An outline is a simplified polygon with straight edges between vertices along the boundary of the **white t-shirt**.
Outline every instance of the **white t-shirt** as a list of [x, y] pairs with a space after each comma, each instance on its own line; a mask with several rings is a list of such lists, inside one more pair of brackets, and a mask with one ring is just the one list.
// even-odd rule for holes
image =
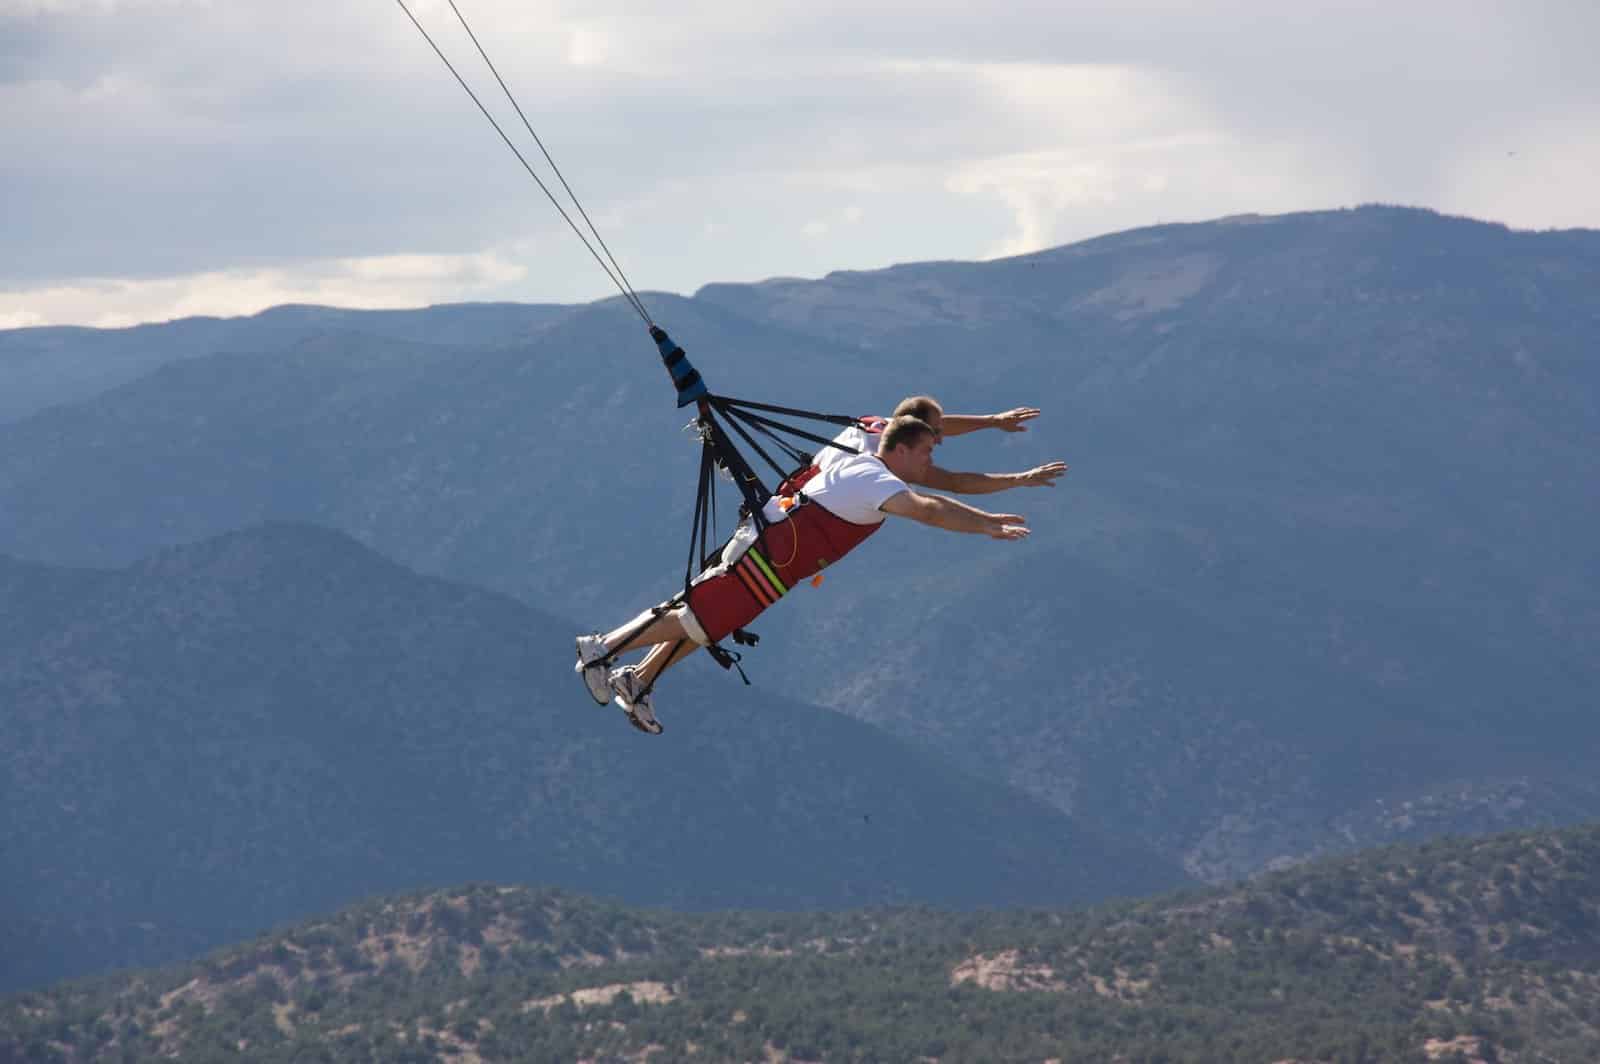
[[[894, 475], [875, 454], [877, 436], [851, 426], [840, 433], [834, 440], [863, 453], [855, 454], [825, 446], [813, 459], [819, 471], [799, 489], [806, 496], [843, 520], [865, 525], [881, 523], [887, 516], [880, 508], [883, 503], [908, 488], [904, 481]], [[738, 561], [757, 537], [754, 522], [746, 520], [741, 522], [725, 548], [720, 563], [709, 568], [695, 578], [694, 583], [722, 574]], [[775, 524], [787, 519], [787, 514], [773, 498], [764, 507], [763, 514], [769, 523]]]
[[800, 489], [805, 496], [841, 519], [857, 524], [880, 524], [886, 517], [880, 506], [895, 495], [908, 490], [906, 483], [893, 474], [876, 454], [848, 455], [835, 451], [832, 460], [819, 455], [819, 471]]
[[860, 452], [861, 455], [873, 455], [876, 451], [879, 438], [878, 434], [869, 434], [860, 427], [851, 426], [838, 433], [832, 440], [840, 447], [822, 447], [813, 457], [813, 464], [822, 469], [857, 456], [850, 451]]
[[869, 432], [858, 426], [847, 427], [833, 438], [838, 447], [822, 447], [812, 459], [819, 472], [800, 489], [806, 496], [820, 503], [836, 516], [856, 524], [879, 524], [887, 516], [878, 508], [895, 494], [907, 490], [907, 485], [888, 470], [876, 454], [882, 428], [888, 423], [880, 418], [867, 419], [879, 432]]

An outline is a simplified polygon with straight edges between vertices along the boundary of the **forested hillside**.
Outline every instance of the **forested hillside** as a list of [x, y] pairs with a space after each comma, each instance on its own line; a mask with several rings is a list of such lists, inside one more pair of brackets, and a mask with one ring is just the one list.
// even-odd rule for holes
[[402, 1061], [701, 1060], [985, 1062], [1059, 1060], [1214, 1062], [1588, 1061], [1600, 1054], [1600, 830], [1594, 826], [1384, 850], [1268, 876], [1245, 887], [1081, 910], [952, 914], [921, 908], [778, 916], [749, 913], [690, 915], [617, 907], [561, 892], [484, 885], [380, 899], [213, 954], [196, 964], [21, 995], [0, 1002], [0, 1048], [32, 1061], [111, 1059]]

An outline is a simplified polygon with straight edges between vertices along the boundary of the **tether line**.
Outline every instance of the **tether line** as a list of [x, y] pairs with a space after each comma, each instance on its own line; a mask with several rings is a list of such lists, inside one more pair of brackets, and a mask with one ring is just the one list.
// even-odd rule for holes
[[[639, 297], [624, 280], [619, 280], [620, 266], [614, 274], [612, 269], [595, 249], [584, 234], [515, 144], [505, 132], [494, 117], [421, 24], [403, 0], [396, 0], [397, 4], [416, 28], [478, 108], [526, 170], [592, 256], [628, 301], [634, 310], [648, 326], [654, 323]], [[599, 241], [598, 231], [594, 234]], [[474, 35], [473, 40], [476, 45], [477, 40]], [[520, 106], [517, 113], [522, 114]], [[570, 186], [566, 191], [571, 194]], [[513, 97], [513, 106], [517, 105]], [[469, 36], [472, 30], [468, 27]], [[561, 183], [566, 184], [564, 177]], [[573, 203], [577, 204], [576, 196]], [[495, 77], [499, 80], [497, 71]], [[453, 1], [450, 5], [455, 8]], [[483, 53], [480, 45], [479, 52]], [[544, 146], [540, 143], [541, 151]], [[589, 221], [586, 213], [585, 220]], [[592, 230], [593, 223], [589, 222]], [[549, 158], [548, 151], [545, 158]], [[607, 248], [607, 255], [611, 254]], [[462, 24], [466, 26], [465, 19]], [[484, 55], [485, 61], [489, 59]], [[457, 9], [458, 19], [460, 14]], [[501, 85], [505, 88], [502, 80]], [[510, 93], [506, 90], [509, 98]]]
[[559, 180], [581, 216], [635, 302], [639, 299], [634, 289], [622, 268], [556, 163], [478, 39], [454, 0], [448, 0], [452, 9], [529, 133]]

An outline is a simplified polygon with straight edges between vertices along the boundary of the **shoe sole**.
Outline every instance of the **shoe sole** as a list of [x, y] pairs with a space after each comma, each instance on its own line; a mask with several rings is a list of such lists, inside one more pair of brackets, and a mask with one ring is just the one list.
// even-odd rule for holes
[[664, 726], [657, 720], [652, 719], [651, 723], [653, 727], [646, 725], [637, 715], [632, 706], [625, 702], [619, 696], [612, 701], [615, 705], [623, 711], [630, 724], [638, 730], [647, 734], [658, 735], [664, 731]]
[[631, 711], [625, 711], [629, 722], [638, 730], [648, 735], [661, 735], [665, 727], [658, 721], [652, 721], [653, 727], [647, 725]]
[[[604, 666], [596, 665], [585, 665], [582, 660], [581, 651], [578, 651], [577, 661], [574, 670], [583, 679], [586, 689], [596, 704], [603, 706], [609, 704], [613, 699], [613, 693], [605, 677]], [[590, 667], [601, 668], [604, 691], [603, 697], [591, 681], [588, 672]]]

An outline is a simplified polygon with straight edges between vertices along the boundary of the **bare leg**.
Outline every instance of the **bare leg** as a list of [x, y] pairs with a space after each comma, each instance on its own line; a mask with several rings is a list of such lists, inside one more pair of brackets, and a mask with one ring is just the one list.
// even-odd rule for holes
[[[608, 650], [615, 654], [619, 654], [643, 647], [664, 644], [670, 645], [689, 638], [681, 622], [674, 613], [667, 613], [654, 618], [629, 639], [627, 634], [648, 615], [648, 611], [605, 635], [604, 641]], [[625, 638], [625, 643], [618, 645]]]
[[674, 642], [660, 643], [653, 647], [636, 669], [636, 674], [649, 689], [662, 672], [699, 649], [699, 645], [692, 640], [685, 638]]
[[636, 669], [636, 674], [648, 688], [662, 672], [699, 649], [699, 644], [689, 635], [676, 613], [668, 613], [653, 618], [635, 635], [628, 639], [628, 632], [637, 626], [649, 614], [642, 614], [604, 637], [607, 648], [617, 655], [643, 647], [651, 648]]

